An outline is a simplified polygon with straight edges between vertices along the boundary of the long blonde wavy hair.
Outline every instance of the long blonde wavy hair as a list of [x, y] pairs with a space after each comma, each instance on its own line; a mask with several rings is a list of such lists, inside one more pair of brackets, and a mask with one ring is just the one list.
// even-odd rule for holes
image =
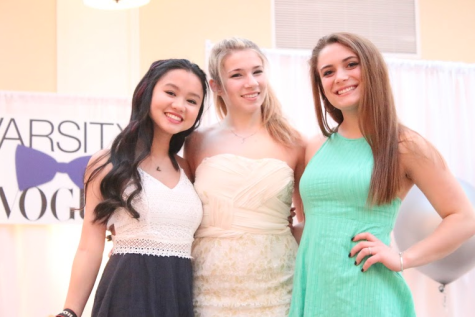
[[[263, 103], [261, 107], [261, 113], [263, 124], [270, 135], [278, 142], [286, 146], [292, 146], [293, 144], [300, 143], [301, 139], [299, 133], [291, 126], [283, 115], [281, 105], [274, 92], [268, 83], [267, 88], [267, 92]], [[243, 38], [232, 37], [221, 41], [214, 45], [209, 60], [209, 72], [211, 79], [213, 79], [219, 87], [223, 88], [222, 71], [224, 60], [231, 52], [246, 50], [253, 50], [261, 59], [265, 69], [268, 64], [267, 59], [257, 45], [251, 41]], [[219, 116], [222, 120], [227, 114], [226, 105], [222, 97], [214, 92], [214, 101]]]

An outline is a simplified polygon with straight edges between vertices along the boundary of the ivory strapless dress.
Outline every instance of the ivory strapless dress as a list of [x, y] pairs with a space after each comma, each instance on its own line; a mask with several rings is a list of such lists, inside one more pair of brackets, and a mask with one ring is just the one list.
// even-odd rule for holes
[[291, 298], [294, 267], [297, 249], [297, 244], [288, 227], [294, 180], [293, 170], [283, 161], [271, 158], [254, 159], [228, 154], [221, 154], [204, 159], [196, 171], [195, 188], [203, 204], [203, 220], [195, 235], [192, 251], [194, 280], [193, 292], [195, 317], [226, 316], [269, 316], [276, 317], [288, 315]]

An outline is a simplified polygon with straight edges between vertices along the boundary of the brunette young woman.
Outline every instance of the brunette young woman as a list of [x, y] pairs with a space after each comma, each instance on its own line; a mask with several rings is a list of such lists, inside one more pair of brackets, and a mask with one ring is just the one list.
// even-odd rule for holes
[[203, 203], [203, 220], [196, 233], [192, 251], [194, 276], [194, 303], [196, 316], [287, 316], [290, 304], [297, 243], [288, 226], [292, 197], [299, 213], [300, 199], [297, 185], [303, 169], [304, 145], [297, 131], [288, 124], [282, 115], [280, 105], [268, 82], [266, 60], [257, 45], [247, 39], [231, 38], [217, 43], [212, 50], [209, 61], [210, 85], [214, 93], [215, 104], [222, 119], [219, 123], [193, 133], [185, 144], [185, 155], [195, 176], [195, 188]]
[[[387, 70], [383, 57], [371, 42], [354, 34], [336, 33], [321, 38], [312, 52], [310, 73], [318, 122], [323, 135], [309, 142], [306, 152], [306, 167], [300, 186], [305, 213], [305, 228], [298, 252], [290, 316], [354, 316], [403, 317], [415, 316], [412, 296], [401, 274], [404, 269], [420, 266], [448, 255], [475, 233], [475, 214], [468, 199], [436, 149], [421, 136], [398, 122]], [[388, 245], [400, 204], [413, 185], [419, 187], [443, 219], [439, 227], [429, 236], [400, 254]], [[337, 124], [332, 125], [328, 116]]]
[[199, 124], [207, 92], [207, 79], [203, 71], [195, 64], [183, 59], [171, 59], [154, 62], [136, 88], [133, 97], [130, 123], [115, 139], [110, 150], [100, 152], [93, 156], [86, 171], [86, 198], [85, 215], [80, 243], [74, 260], [69, 288], [64, 311], [57, 316], [81, 316], [97, 276], [103, 253], [106, 229], [113, 231], [113, 249], [95, 295], [92, 316], [111, 317], [150, 316], [160, 317], [193, 316], [191, 250], [193, 236], [201, 221], [202, 215], [201, 203], [186, 175], [189, 171], [186, 162], [177, 155], [187, 137]]

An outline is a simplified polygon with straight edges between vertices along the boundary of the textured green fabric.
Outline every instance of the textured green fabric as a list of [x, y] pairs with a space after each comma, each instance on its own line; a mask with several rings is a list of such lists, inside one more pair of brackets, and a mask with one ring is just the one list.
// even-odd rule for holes
[[354, 266], [355, 257], [349, 258], [348, 254], [355, 243], [350, 239], [358, 233], [370, 232], [386, 244], [390, 243], [390, 234], [394, 225], [401, 200], [396, 198], [389, 204], [369, 208], [366, 203], [373, 166], [373, 157], [370, 147], [364, 138], [348, 140], [335, 132], [322, 146], [309, 163], [301, 179], [300, 192], [303, 200], [306, 219], [304, 231], [298, 252], [290, 316], [325, 317], [363, 316], [392, 317], [408, 317], [415, 316], [413, 301], [410, 291], [401, 274], [390, 270], [380, 263], [375, 264], [367, 272], [361, 272], [362, 264]]

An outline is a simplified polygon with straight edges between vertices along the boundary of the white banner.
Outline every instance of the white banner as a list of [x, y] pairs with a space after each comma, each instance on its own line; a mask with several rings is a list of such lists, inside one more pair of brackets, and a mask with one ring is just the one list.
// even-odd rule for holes
[[104, 147], [108, 147], [114, 138], [126, 125], [130, 116], [130, 101], [126, 98], [104, 98], [69, 96], [55, 94], [25, 93], [0, 91], [0, 223], [15, 224], [26, 223], [30, 224], [67, 223], [81, 222], [83, 218], [83, 211], [78, 209], [83, 203], [83, 174], [90, 156]]

